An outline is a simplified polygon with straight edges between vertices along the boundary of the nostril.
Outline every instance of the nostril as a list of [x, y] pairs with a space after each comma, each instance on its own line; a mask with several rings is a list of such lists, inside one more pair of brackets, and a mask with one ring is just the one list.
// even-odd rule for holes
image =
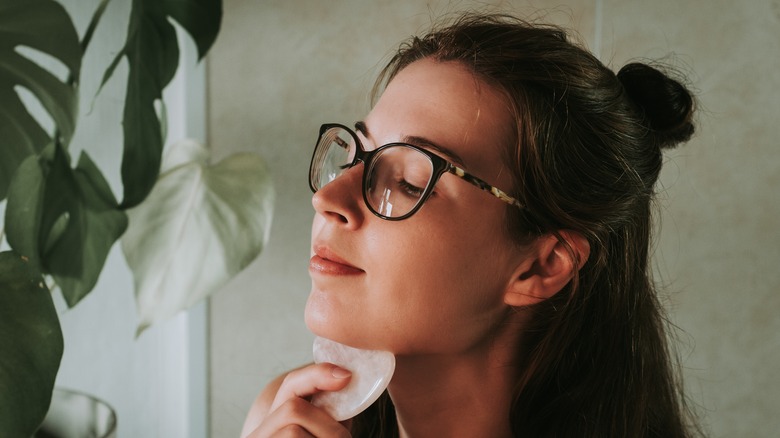
[[349, 221], [346, 216], [343, 215], [335, 212], [331, 212], [329, 213], [336, 217], [334, 218], [338, 221], [344, 224], [347, 224]]
[[361, 173], [354, 171], [354, 166], [314, 193], [312, 197], [312, 204], [316, 212], [327, 221], [334, 225], [354, 229], [360, 226], [364, 217], [364, 203], [361, 194]]

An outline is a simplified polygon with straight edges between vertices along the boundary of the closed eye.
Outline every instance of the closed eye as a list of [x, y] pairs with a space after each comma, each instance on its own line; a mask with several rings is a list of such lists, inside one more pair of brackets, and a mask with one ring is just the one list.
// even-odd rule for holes
[[405, 180], [399, 180], [398, 185], [408, 196], [416, 198], [420, 198], [424, 192], [424, 188], [421, 188], [411, 184]]

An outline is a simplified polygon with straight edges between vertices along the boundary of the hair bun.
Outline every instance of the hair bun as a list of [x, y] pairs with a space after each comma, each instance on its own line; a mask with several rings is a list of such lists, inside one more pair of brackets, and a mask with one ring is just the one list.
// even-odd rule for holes
[[694, 106], [694, 99], [691, 93], [679, 82], [658, 69], [642, 63], [631, 63], [624, 66], [617, 75], [631, 101], [640, 109], [660, 148], [670, 148], [688, 140], [694, 132], [693, 118]]

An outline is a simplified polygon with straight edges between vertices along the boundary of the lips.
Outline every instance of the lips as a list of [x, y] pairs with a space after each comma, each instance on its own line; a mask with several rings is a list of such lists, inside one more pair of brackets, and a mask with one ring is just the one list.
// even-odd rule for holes
[[309, 268], [310, 272], [326, 275], [356, 275], [364, 273], [363, 270], [351, 264], [328, 248], [324, 246], [314, 246], [314, 254], [311, 258]]

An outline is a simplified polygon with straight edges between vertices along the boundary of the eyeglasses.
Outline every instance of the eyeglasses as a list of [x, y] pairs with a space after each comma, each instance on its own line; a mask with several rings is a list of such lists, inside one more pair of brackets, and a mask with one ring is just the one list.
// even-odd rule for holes
[[503, 191], [468, 173], [463, 169], [425, 149], [405, 143], [389, 143], [367, 152], [353, 130], [340, 124], [323, 124], [320, 129], [318, 140], [313, 154], [309, 172], [309, 184], [314, 193], [360, 162], [364, 164], [362, 180], [362, 192], [365, 203], [371, 212], [382, 219], [391, 220], [401, 220], [412, 216], [422, 205], [432, 192], [441, 175], [448, 172], [489, 193], [509, 204], [523, 209], [523, 205]]

